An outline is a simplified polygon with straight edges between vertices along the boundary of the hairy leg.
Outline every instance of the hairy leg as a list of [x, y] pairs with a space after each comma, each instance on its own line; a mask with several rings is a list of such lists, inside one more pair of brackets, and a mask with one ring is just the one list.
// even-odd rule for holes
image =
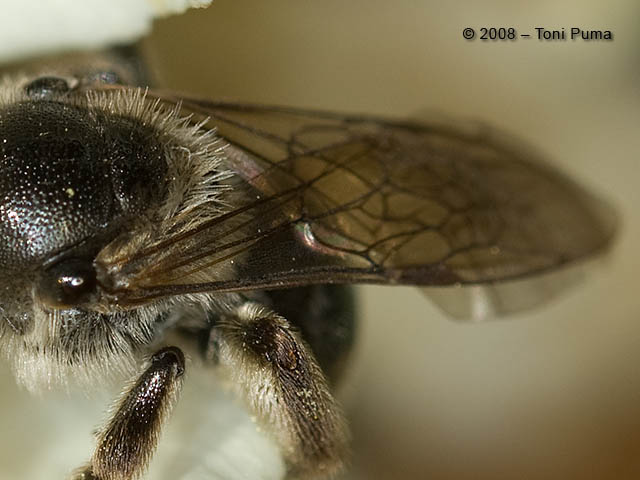
[[152, 356], [149, 366], [125, 392], [114, 409], [112, 417], [97, 435], [97, 445], [89, 464], [76, 474], [74, 478], [84, 480], [131, 480], [140, 477], [146, 469], [156, 447], [161, 427], [176, 402], [181, 386], [181, 380], [184, 370], [184, 356], [181, 350], [175, 347], [165, 347]]
[[265, 304], [285, 318], [299, 331], [303, 339], [311, 348], [315, 357], [331, 386], [338, 384], [346, 368], [356, 335], [356, 308], [353, 287], [341, 285], [312, 285], [288, 289], [263, 292]]
[[248, 303], [238, 308], [234, 315], [222, 317], [211, 332], [210, 357], [223, 369], [247, 404], [261, 426], [276, 439], [282, 451], [291, 477], [309, 479], [330, 476], [342, 470], [348, 451], [348, 433], [342, 412], [329, 390], [326, 380], [311, 351], [288, 321], [267, 308], [255, 303]]

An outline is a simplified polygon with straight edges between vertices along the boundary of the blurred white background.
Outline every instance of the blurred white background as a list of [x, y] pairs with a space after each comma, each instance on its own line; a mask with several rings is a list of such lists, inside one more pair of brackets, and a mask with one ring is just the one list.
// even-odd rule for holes
[[[158, 22], [144, 48], [163, 86], [216, 98], [412, 117], [425, 110], [481, 119], [516, 134], [546, 152], [558, 166], [614, 204], [623, 218], [619, 239], [609, 261], [593, 270], [587, 280], [548, 305], [503, 321], [475, 324], [453, 323], [416, 290], [405, 288], [361, 288], [361, 332], [352, 367], [341, 393], [353, 424], [355, 461], [347, 479], [638, 479], [640, 475], [640, 298], [636, 284], [640, 262], [639, 164], [640, 140], [640, 6], [633, 0], [604, 2], [571, 0], [457, 2], [364, 0], [308, 2], [277, 0], [215, 0], [211, 8]], [[10, 375], [4, 372], [0, 407], [4, 415], [0, 454], [3, 478], [53, 478], [28, 475], [19, 454], [58, 468], [86, 455], [72, 452], [71, 432], [76, 444], [91, 441], [87, 431], [101, 419], [99, 402], [61, 414], [67, 401], [63, 395], [34, 400], [15, 390]], [[534, 27], [608, 29], [616, 35], [613, 42], [540, 42], [534, 39], [511, 42], [465, 41], [462, 36], [463, 27], [516, 27], [519, 32], [535, 34]], [[231, 430], [211, 427], [211, 448], [225, 448], [223, 439]], [[172, 439], [183, 444], [208, 442], [207, 437]], [[47, 455], [43, 446], [53, 442], [57, 446]], [[179, 462], [171, 457], [159, 459], [165, 465]], [[81, 426], [72, 428], [68, 419], [77, 419]], [[168, 434], [180, 432], [174, 424]]]

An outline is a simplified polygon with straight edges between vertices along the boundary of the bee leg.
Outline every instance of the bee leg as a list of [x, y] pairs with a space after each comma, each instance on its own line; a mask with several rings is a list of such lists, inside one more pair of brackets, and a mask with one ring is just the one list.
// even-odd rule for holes
[[329, 285], [313, 285], [281, 290], [273, 290], [262, 292], [268, 305], [284, 317], [301, 332], [302, 337], [312, 350], [317, 361], [332, 387], [338, 383], [346, 370], [356, 334], [356, 309], [353, 288], [348, 286], [327, 284]]
[[326, 380], [310, 349], [287, 320], [265, 307], [254, 303], [246, 303], [236, 310], [235, 314], [222, 317], [211, 332], [216, 350], [214, 357], [218, 364], [230, 378], [261, 426], [274, 437], [280, 446], [291, 477], [308, 479], [329, 476], [342, 470], [348, 451], [349, 436], [342, 412], [329, 390]]
[[140, 477], [148, 465], [156, 446], [162, 424], [176, 402], [180, 390], [184, 368], [184, 356], [181, 350], [175, 347], [165, 347], [153, 355], [147, 368], [125, 392], [116, 404], [112, 417], [97, 435], [97, 446], [88, 466], [75, 474], [74, 480], [127, 480]]

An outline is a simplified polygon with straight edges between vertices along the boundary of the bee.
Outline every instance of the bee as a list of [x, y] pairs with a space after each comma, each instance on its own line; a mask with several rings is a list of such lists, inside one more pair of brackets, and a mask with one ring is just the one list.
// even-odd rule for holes
[[19, 382], [32, 391], [74, 381], [92, 383], [120, 371], [132, 378], [97, 433], [94, 455], [74, 475], [81, 479], [120, 480], [139, 478], [149, 465], [163, 425], [178, 400], [185, 370], [185, 351], [197, 356], [227, 379], [259, 424], [279, 445], [290, 478], [322, 478], [337, 475], [348, 461], [349, 434], [344, 415], [332, 392], [353, 341], [354, 315], [348, 284], [440, 286], [491, 284], [541, 273], [596, 255], [609, 247], [615, 231], [615, 216], [605, 204], [528, 149], [483, 125], [471, 128], [439, 123], [419, 123], [287, 108], [217, 102], [144, 88], [136, 70], [105, 59], [84, 64], [71, 63], [24, 75], [6, 76], [0, 90], [0, 345]]

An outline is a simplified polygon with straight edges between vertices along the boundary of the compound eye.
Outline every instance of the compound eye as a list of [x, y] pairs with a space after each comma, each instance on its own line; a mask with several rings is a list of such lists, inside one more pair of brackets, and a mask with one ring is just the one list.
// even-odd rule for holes
[[53, 76], [41, 76], [30, 82], [23, 87], [26, 94], [33, 99], [44, 99], [65, 94], [70, 90], [69, 82], [64, 78]]
[[89, 303], [95, 295], [97, 290], [96, 272], [90, 260], [82, 259], [66, 259], [45, 270], [41, 276], [38, 286], [38, 293], [41, 301], [53, 308], [67, 308]]

